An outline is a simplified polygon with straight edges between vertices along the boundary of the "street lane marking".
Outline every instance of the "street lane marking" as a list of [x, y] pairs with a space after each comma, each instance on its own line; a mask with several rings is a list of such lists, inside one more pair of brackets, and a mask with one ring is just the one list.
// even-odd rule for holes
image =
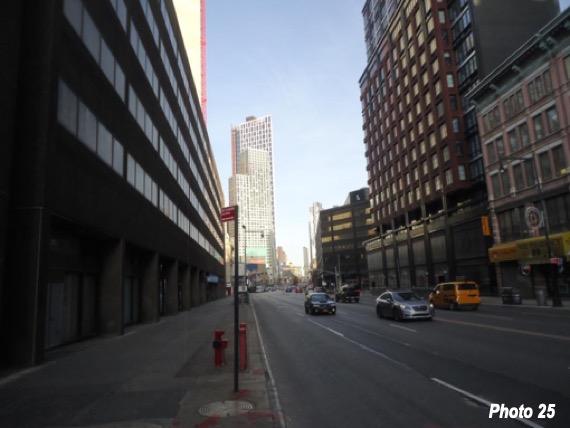
[[[431, 380], [439, 384], [463, 395], [490, 408], [492, 403], [484, 399], [452, 385], [436, 378], [431, 378]], [[520, 418], [513, 418], [524, 424], [533, 428], [543, 428], [542, 426], [535, 423], [529, 420], [524, 419]]]
[[308, 320], [317, 326], [322, 328], [340, 337], [350, 343], [358, 346], [365, 351], [369, 352], [388, 361], [393, 363], [407, 370], [413, 370], [409, 366], [391, 358], [388, 356], [365, 345], [348, 338], [343, 334], [329, 327], [320, 324], [312, 320]]
[[393, 324], [389, 324], [390, 326], [404, 330], [411, 332], [417, 333], [417, 331], [406, 327], [400, 326], [402, 325]]
[[513, 320], [513, 318], [509, 317], [507, 317], [491, 315], [480, 314], [479, 316], [482, 317], [494, 318], [501, 319], [509, 320]]
[[337, 319], [333, 320], [337, 323], [349, 326], [353, 328], [364, 332], [370, 334], [380, 337], [383, 339], [402, 345], [409, 347], [412, 347], [409, 343], [394, 339], [388, 336], [357, 326], [357, 325], [341, 321]]
[[439, 318], [439, 322], [445, 322], [472, 326], [500, 331], [515, 333], [554, 339], [566, 341], [570, 341], [570, 337], [542, 333], [520, 330], [509, 328], [473, 323], [469, 322], [452, 320]]

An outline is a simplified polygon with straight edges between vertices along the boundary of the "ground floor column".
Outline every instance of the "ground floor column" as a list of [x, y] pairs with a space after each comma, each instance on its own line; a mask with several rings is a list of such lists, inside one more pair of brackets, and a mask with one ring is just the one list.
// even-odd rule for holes
[[101, 268], [99, 289], [98, 322], [99, 330], [101, 334], [123, 334], [123, 278], [125, 251], [125, 245], [124, 240], [119, 240], [109, 244], [107, 251], [102, 256], [102, 264]]
[[142, 300], [141, 315], [141, 321], [144, 323], [148, 323], [157, 322], [159, 319], [159, 292], [160, 270], [159, 257], [158, 253], [150, 253], [142, 257], [142, 276], [141, 281], [142, 289], [141, 296]]
[[165, 274], [166, 284], [164, 293], [165, 305], [165, 315], [176, 315], [179, 311], [179, 295], [178, 272], [178, 260], [173, 261], [165, 265]]

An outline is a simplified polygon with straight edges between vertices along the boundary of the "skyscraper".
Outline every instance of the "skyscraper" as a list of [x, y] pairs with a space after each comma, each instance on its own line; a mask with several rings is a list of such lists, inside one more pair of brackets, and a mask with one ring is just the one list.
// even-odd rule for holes
[[[250, 115], [243, 124], [232, 127], [231, 134], [232, 156], [232, 176], [229, 181], [229, 193], [230, 205], [239, 205], [239, 223], [243, 228], [238, 232], [243, 239], [239, 239], [239, 248], [240, 260], [244, 261], [248, 272], [255, 272], [266, 271], [269, 280], [277, 278], [277, 270], [275, 236], [275, 212], [274, 189], [273, 160], [273, 146], [271, 116], [256, 118]], [[235, 236], [232, 225], [230, 225], [230, 236]]]
[[373, 224], [379, 236], [368, 246], [376, 264], [369, 264], [372, 282], [388, 286], [425, 285], [463, 275], [487, 285], [490, 280], [486, 257], [488, 238], [481, 233], [481, 216], [487, 215], [487, 198], [481, 149], [474, 106], [466, 95], [476, 82], [511, 54], [559, 11], [557, 0], [538, 2], [531, 0], [367, 0], [363, 10], [368, 63], [360, 80], [361, 96]]

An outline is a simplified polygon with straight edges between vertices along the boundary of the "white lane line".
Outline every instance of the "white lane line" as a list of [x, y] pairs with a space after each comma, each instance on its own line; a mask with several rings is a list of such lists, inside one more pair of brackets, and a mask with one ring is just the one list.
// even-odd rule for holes
[[276, 414], [274, 418], [274, 426], [281, 428], [286, 428], [286, 424], [284, 414], [279, 399], [277, 389], [271, 368], [270, 367], [260, 329], [255, 309], [255, 305], [252, 305], [255, 322], [257, 329], [257, 333], [260, 341], [261, 353], [263, 359], [263, 363], [267, 371], [268, 395], [272, 409]]
[[438, 318], [439, 322], [444, 322], [471, 326], [490, 329], [500, 331], [514, 333], [547, 338], [565, 341], [570, 341], [570, 337], [550, 334], [520, 330], [515, 329], [496, 326], [491, 326], [482, 324], [460, 321]]
[[496, 316], [492, 315], [478, 314], [480, 318], [481, 317], [493, 318], [500, 319], [508, 320], [512, 320], [514, 319], [510, 317]]
[[[431, 378], [431, 380], [441, 385], [461, 394], [488, 407], [490, 408], [493, 403], [480, 397], [463, 390], [443, 381], [436, 378]], [[535, 423], [529, 420], [524, 419], [516, 417], [516, 420], [524, 424], [533, 428], [543, 428], [542, 426]]]
[[411, 332], [417, 333], [417, 331], [406, 327], [400, 326], [402, 325], [393, 324], [389, 324], [390, 326], [404, 330]]
[[308, 320], [313, 324], [326, 330], [340, 337], [350, 343], [356, 345], [365, 351], [369, 352], [388, 361], [393, 363], [407, 370], [413, 370], [409, 366], [391, 358], [385, 354], [384, 354], [354, 340], [350, 339], [343, 334], [329, 327], [320, 324], [312, 320]]

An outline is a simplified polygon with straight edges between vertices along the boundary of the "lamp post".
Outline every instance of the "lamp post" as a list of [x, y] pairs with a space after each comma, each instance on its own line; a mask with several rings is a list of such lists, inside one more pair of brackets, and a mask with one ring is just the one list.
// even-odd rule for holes
[[[544, 219], [545, 243], [546, 245], [548, 261], [547, 288], [552, 284], [552, 303], [553, 307], [561, 307], [562, 303], [559, 292], [557, 281], [552, 281], [553, 271], [553, 267], [551, 262], [552, 258], [552, 249], [550, 241], [550, 226], [542, 191], [542, 183], [538, 173], [538, 169], [536, 163], [536, 158], [533, 151], [530, 157], [505, 156], [504, 159], [509, 161], [516, 160], [526, 162], [530, 161], [532, 169], [532, 173], [537, 189], [538, 197], [540, 204], [541, 212]], [[502, 173], [506, 170], [502, 160], [500, 160], [499, 172]], [[540, 222], [538, 226], [540, 228]]]
[[247, 228], [245, 225], [241, 225], [244, 230], [244, 281], [247, 288], [249, 286], [248, 282], [247, 271]]

